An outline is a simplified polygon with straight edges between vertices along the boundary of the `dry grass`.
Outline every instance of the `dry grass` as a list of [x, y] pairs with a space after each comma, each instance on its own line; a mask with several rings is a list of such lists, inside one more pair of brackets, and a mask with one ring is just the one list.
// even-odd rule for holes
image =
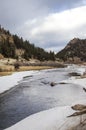
[[7, 72], [14, 71], [14, 66], [8, 65], [3, 65], [1, 66], [0, 67], [0, 72]]
[[13, 73], [11, 72], [0, 72], [0, 76], [12, 75], [11, 74]]
[[14, 70], [14, 67], [13, 66], [3, 65], [4, 66], [0, 66], [0, 76], [11, 75]]
[[33, 70], [37, 70], [50, 69], [54, 67], [44, 66], [21, 66], [19, 69], [19, 71], [26, 71]]
[[[0, 66], [0, 76], [10, 75], [14, 72], [16, 72], [16, 69], [15, 71], [14, 66], [6, 65], [2, 65], [4, 66]], [[17, 71], [17, 72], [22, 71], [28, 71], [33, 70], [37, 70], [50, 69], [54, 67], [44, 66], [20, 66], [18, 70]]]

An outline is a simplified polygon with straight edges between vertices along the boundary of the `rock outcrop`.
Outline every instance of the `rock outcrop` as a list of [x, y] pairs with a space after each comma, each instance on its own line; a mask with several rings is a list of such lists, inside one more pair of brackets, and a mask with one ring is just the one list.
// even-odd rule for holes
[[58, 53], [57, 52], [57, 56], [56, 54], [57, 58], [59, 58], [65, 61], [73, 62], [78, 63], [76, 62], [86, 61], [86, 39], [83, 39], [75, 38], [73, 39], [69, 42], [65, 48]]

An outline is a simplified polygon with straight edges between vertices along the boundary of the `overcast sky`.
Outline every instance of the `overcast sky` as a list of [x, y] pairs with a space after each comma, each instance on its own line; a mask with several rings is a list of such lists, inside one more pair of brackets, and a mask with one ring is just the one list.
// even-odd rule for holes
[[75, 37], [82, 38], [86, 38], [86, 0], [0, 0], [0, 24], [5, 28], [9, 30], [14, 34], [16, 34], [23, 37], [23, 38], [28, 40], [32, 43], [33, 43], [37, 46], [41, 47], [47, 50], [51, 50], [57, 52], [63, 48], [64, 48], [67, 43], [72, 39]]

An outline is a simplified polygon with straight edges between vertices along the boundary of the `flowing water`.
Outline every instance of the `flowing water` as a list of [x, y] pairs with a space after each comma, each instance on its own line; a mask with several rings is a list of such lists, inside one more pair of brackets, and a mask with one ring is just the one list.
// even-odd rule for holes
[[[38, 71], [35, 75], [35, 73], [29, 76], [23, 78], [23, 80], [15, 87], [6, 92], [0, 96], [0, 130], [2, 130], [6, 128], [11, 126], [21, 120], [32, 114], [45, 110], [55, 107], [71, 105], [74, 101], [80, 100], [86, 98], [86, 96], [82, 89], [82, 88], [77, 85], [69, 84], [59, 84], [59, 82], [65, 79], [68, 79], [68, 73], [67, 69], [63, 68], [59, 68], [61, 69], [57, 69]], [[50, 83], [55, 81], [56, 85], [53, 87], [51, 87]]]

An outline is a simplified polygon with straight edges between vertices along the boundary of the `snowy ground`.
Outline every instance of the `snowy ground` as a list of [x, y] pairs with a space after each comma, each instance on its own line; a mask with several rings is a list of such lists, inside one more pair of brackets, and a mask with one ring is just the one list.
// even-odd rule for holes
[[[58, 129], [60, 130], [60, 127], [64, 126], [64, 124], [68, 119], [66, 117], [74, 112], [73, 111], [73, 110], [69, 108], [71, 107], [66, 106], [68, 107], [61, 107], [52, 109], [38, 113], [28, 117], [28, 118], [25, 119], [13, 126], [7, 129], [8, 130], [58, 130]], [[68, 128], [66, 125], [65, 128]]]
[[[77, 125], [80, 121], [80, 117], [76, 117], [68, 118], [66, 117], [70, 115], [75, 112], [71, 109], [71, 106], [67, 106], [63, 107], [55, 108], [48, 110], [44, 111], [30, 116], [27, 118], [19, 122], [13, 126], [5, 130], [69, 130], [70, 127]], [[35, 73], [32, 71], [28, 72], [29, 73], [25, 72], [22, 72], [11, 75], [13, 76], [8, 76], [2, 77], [0, 78], [0, 82], [2, 82], [0, 86], [1, 89], [0, 92], [6, 91], [4, 90], [8, 89], [13, 86], [13, 84], [17, 84], [17, 81], [19, 81], [23, 78], [22, 77], [30, 74], [31, 76], [31, 73]], [[73, 77], [69, 79], [64, 81], [64, 82], [68, 83], [72, 83], [82, 85], [82, 87], [86, 87], [86, 78], [80, 79], [76, 79]], [[81, 73], [82, 75], [85, 70], [85, 67], [71, 66], [67, 68], [65, 68], [72, 72], [76, 72], [74, 71]], [[80, 101], [80, 103], [84, 102], [85, 101]], [[6, 87], [4, 86], [6, 83], [7, 85]], [[11, 83], [10, 82], [10, 81], [15, 81]], [[7, 86], [11, 86], [9, 88]]]
[[[82, 87], [86, 88], [86, 78], [77, 78], [73, 76], [67, 80], [62, 81], [62, 82], [67, 83], [77, 84], [81, 86]], [[74, 66], [68, 66], [68, 68], [65, 68], [69, 70], [69, 73], [71, 69], [71, 72], [76, 72], [81, 74], [82, 76], [85, 71], [86, 73], [86, 67], [85, 66], [79, 67], [81, 66], [72, 65]]]
[[17, 84], [19, 84], [17, 83], [21, 81], [24, 76], [28, 76], [32, 74], [36, 74], [37, 73], [38, 75], [38, 71], [26, 71], [22, 72], [16, 72], [11, 75], [7, 76], [4, 76], [0, 77], [0, 93], [2, 93], [8, 90], [13, 87], [16, 87]]

